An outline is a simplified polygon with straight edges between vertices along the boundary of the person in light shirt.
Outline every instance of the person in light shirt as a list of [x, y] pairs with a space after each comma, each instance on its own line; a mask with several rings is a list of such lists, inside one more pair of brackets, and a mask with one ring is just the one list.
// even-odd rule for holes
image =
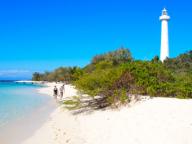
[[65, 89], [64, 83], [60, 88], [60, 99], [64, 98], [63, 97], [64, 91], [65, 90], [64, 87]]

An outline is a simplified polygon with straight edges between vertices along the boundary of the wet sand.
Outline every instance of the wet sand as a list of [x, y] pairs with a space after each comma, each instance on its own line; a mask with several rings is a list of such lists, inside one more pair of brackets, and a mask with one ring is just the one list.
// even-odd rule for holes
[[[55, 101], [50, 98], [51, 99], [44, 103], [46, 105], [43, 105], [37, 109], [36, 109], [28, 114], [25, 115], [21, 118], [11, 122], [4, 126], [0, 129], [0, 144], [19, 144], [24, 140], [31, 136], [40, 126], [48, 120], [51, 113], [55, 110], [57, 106], [55, 102]], [[42, 96], [46, 96], [48, 95], [44, 95]]]

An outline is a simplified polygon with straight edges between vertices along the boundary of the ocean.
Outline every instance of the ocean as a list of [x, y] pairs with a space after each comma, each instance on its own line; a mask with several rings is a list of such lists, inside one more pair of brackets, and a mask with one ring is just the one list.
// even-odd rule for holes
[[17, 120], [25, 117], [31, 113], [32, 113], [43, 105], [46, 105], [50, 100], [51, 102], [52, 98], [48, 96], [47, 96], [37, 93], [36, 89], [42, 86], [38, 85], [30, 84], [21, 84], [12, 82], [8, 81], [10, 82], [0, 82], [0, 129], [8, 124]]

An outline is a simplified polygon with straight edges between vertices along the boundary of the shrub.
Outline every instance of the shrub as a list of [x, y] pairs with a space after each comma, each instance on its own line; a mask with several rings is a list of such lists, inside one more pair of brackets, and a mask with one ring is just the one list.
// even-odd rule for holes
[[39, 73], [33, 73], [33, 80], [63, 81], [67, 81], [72, 83], [80, 90], [85, 93], [93, 97], [99, 95], [104, 99], [98, 101], [106, 104], [106, 103], [110, 105], [122, 103], [126, 103], [128, 100], [127, 94], [138, 94], [154, 96], [170, 97], [187, 98], [192, 98], [192, 51], [188, 52], [177, 57], [172, 59], [167, 59], [164, 63], [160, 62], [158, 56], [154, 57], [151, 61], [144, 61], [138, 60], [134, 61], [129, 50], [122, 48], [115, 51], [96, 56], [92, 59], [91, 63], [83, 68], [75, 67], [61, 67], [52, 72], [47, 72], [43, 74]]

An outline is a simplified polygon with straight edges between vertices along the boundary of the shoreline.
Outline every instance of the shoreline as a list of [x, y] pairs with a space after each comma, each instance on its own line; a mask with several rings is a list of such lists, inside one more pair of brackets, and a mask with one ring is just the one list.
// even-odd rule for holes
[[[71, 131], [70, 126], [74, 125], [74, 123], [69, 123], [71, 124], [61, 122], [64, 121], [67, 119], [69, 120], [67, 121], [73, 121], [75, 120], [73, 116], [69, 111], [62, 108], [62, 106], [58, 105], [59, 106], [55, 109], [54, 109], [52, 113], [50, 113], [48, 120], [41, 125], [32, 136], [22, 142], [22, 144], [32, 144], [36, 143], [53, 144], [58, 144], [63, 143], [61, 140], [67, 133]], [[52, 97], [53, 99], [53, 87], [56, 86], [57, 86], [58, 89], [63, 83], [47, 82], [47, 83], [42, 84], [46, 87], [42, 87], [37, 89], [38, 93], [47, 95]], [[69, 85], [65, 85], [65, 90], [63, 98], [74, 96], [77, 94], [77, 91], [73, 86]], [[70, 139], [66, 139], [66, 143], [68, 143]], [[71, 134], [73, 133], [72, 131]]]
[[[30, 111], [24, 115], [14, 120], [12, 120], [1, 128], [0, 135], [0, 142], [4, 144], [19, 144], [24, 140], [30, 137], [42, 124], [46, 122], [49, 117], [50, 114], [56, 109], [56, 105], [54, 101], [46, 94], [41, 94], [36, 91], [40, 88], [34, 88], [34, 90], [30, 92], [34, 92], [40, 96], [47, 97], [48, 97], [46, 101], [42, 104]], [[11, 140], [10, 138], [11, 135]]]
[[[33, 135], [35, 131], [39, 129], [39, 127], [46, 122], [49, 118], [50, 114], [54, 111], [55, 107], [56, 106], [51, 103], [49, 103], [49, 106], [43, 107], [38, 108], [40, 109], [35, 110], [31, 113], [26, 115], [22, 118], [12, 122], [2, 128], [1, 129], [0, 139], [1, 143], [6, 144], [18, 144], [22, 143], [25, 139], [27, 139]], [[11, 140], [10, 138], [11, 135]]]
[[[69, 111], [61, 107], [61, 105], [54, 109], [43, 123], [36, 129], [34, 133], [27, 138], [28, 139], [23, 140], [21, 144], [65, 144], [107, 144], [105, 143], [116, 144], [118, 143], [125, 144], [129, 143], [134, 144], [172, 144], [170, 143], [179, 144], [192, 144], [192, 117], [190, 114], [192, 111], [192, 99], [187, 99], [165, 98], [156, 97], [138, 103], [131, 106], [126, 106], [116, 109], [98, 110], [91, 113], [87, 113], [73, 114]], [[38, 88], [37, 91], [42, 94], [49, 94], [49, 96], [52, 96], [52, 90], [54, 85], [60, 86], [60, 84], [51, 83], [47, 83], [45, 87]], [[75, 95], [77, 91], [71, 85], [66, 85], [66, 90], [63, 98], [69, 97]]]

